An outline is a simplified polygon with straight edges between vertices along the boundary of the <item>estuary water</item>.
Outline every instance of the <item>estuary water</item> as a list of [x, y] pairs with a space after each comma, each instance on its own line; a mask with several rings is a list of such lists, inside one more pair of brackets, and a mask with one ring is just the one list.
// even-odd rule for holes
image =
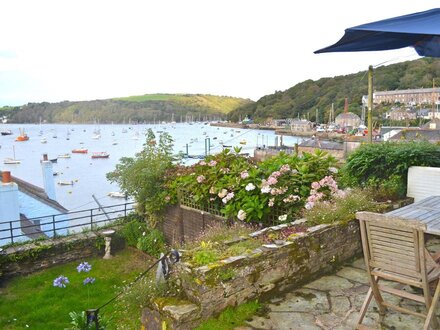
[[[12, 175], [16, 176], [37, 186], [43, 187], [42, 173], [40, 163], [43, 154], [48, 154], [49, 159], [57, 158], [57, 162], [53, 164], [53, 170], [59, 174], [54, 176], [57, 199], [65, 208], [72, 211], [98, 207], [91, 196], [93, 193], [103, 206], [108, 206], [124, 202], [124, 199], [113, 198], [108, 196], [108, 192], [118, 192], [120, 187], [107, 181], [105, 174], [113, 170], [121, 157], [132, 157], [141, 150], [145, 141], [145, 133], [151, 127], [157, 136], [162, 132], [168, 132], [174, 140], [174, 151], [176, 155], [180, 152], [186, 153], [187, 147], [189, 155], [204, 155], [209, 141], [211, 154], [222, 152], [222, 145], [242, 147], [242, 152], [252, 154], [254, 149], [258, 146], [267, 145], [274, 145], [276, 137], [274, 131], [243, 129], [211, 126], [203, 123], [179, 123], [175, 124], [137, 125], [89, 125], [57, 124], [6, 124], [0, 125], [0, 130], [10, 129], [14, 134], [0, 137], [0, 169], [10, 171]], [[299, 141], [299, 137], [283, 136], [284, 145], [292, 146]], [[25, 133], [29, 136], [29, 140], [24, 142], [16, 142], [15, 138], [20, 134], [19, 129], [24, 129]], [[105, 159], [91, 159], [92, 152], [107, 152], [110, 156]], [[15, 153], [15, 159], [21, 160], [20, 164], [3, 164], [4, 158], [14, 158]], [[88, 148], [88, 154], [76, 154], [71, 151], [78, 148]], [[58, 181], [73, 181], [74, 185], [58, 185]], [[189, 165], [198, 161], [198, 159], [185, 159], [184, 164]], [[70, 153], [71, 158], [61, 158], [57, 156]]]

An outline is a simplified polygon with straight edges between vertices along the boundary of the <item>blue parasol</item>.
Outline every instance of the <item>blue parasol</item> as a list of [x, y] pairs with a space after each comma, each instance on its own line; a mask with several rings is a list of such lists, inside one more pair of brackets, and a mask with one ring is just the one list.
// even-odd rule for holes
[[[346, 29], [343, 37], [335, 44], [316, 51], [313, 53], [340, 52], [375, 51], [397, 49], [407, 47], [413, 47], [420, 56], [440, 57], [440, 8], [436, 8], [430, 10], [392, 18], [365, 24]], [[372, 143], [372, 121], [371, 116], [373, 105], [373, 67], [369, 65], [368, 76], [368, 140]]]
[[440, 57], [440, 8], [387, 19], [357, 26], [346, 29], [343, 37], [335, 44], [319, 50], [314, 53], [337, 52], [376, 51], [404, 48], [409, 46], [414, 48], [420, 56]]

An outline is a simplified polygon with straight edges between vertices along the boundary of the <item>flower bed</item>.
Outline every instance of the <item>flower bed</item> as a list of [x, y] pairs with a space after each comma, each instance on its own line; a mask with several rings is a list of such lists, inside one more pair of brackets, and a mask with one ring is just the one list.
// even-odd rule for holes
[[[299, 215], [305, 204], [309, 202], [310, 192], [315, 193], [315, 200], [322, 199], [332, 193], [336, 193], [338, 187], [332, 176], [338, 170], [334, 167], [335, 159], [327, 154], [319, 151], [313, 154], [304, 153], [301, 157], [283, 154], [257, 164], [239, 154], [227, 149], [221, 153], [207, 158], [188, 169], [168, 185], [174, 188], [179, 198], [180, 204], [222, 216], [233, 221], [238, 220], [251, 223], [270, 224], [291, 221]], [[311, 187], [315, 183], [320, 187]]]

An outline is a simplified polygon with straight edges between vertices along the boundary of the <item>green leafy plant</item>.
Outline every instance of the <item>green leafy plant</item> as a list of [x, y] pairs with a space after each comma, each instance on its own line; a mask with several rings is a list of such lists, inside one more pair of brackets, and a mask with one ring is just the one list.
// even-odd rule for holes
[[147, 223], [136, 219], [129, 222], [124, 225], [121, 231], [121, 233], [125, 240], [127, 244], [127, 245], [131, 246], [136, 247], [139, 239], [148, 229]]
[[[84, 311], [80, 312], [70, 312], [69, 315], [71, 319], [71, 323], [70, 324], [72, 325], [70, 329], [75, 330], [92, 330], [96, 329], [96, 327], [95, 323], [91, 323], [87, 324], [87, 318], [86, 313], [87, 312]], [[99, 316], [99, 325], [98, 329], [101, 330], [106, 330], [110, 323], [110, 320], [109, 320], [104, 317]]]
[[366, 190], [354, 189], [346, 194], [345, 196], [336, 196], [330, 201], [322, 201], [316, 202], [313, 208], [304, 211], [304, 216], [307, 220], [307, 223], [311, 225], [335, 223], [339, 221], [344, 223], [355, 219], [355, 213], [361, 211], [379, 211], [379, 205], [374, 201], [370, 192]]
[[383, 187], [383, 191], [388, 192], [396, 197], [403, 197], [406, 191], [408, 167], [413, 166], [425, 166], [440, 167], [440, 147], [426, 142], [408, 142], [398, 143], [386, 142], [378, 144], [364, 144], [349, 156], [346, 165], [342, 168], [341, 175], [342, 182], [347, 186], [369, 186], [377, 189]]
[[138, 239], [136, 246], [138, 249], [150, 255], [155, 257], [159, 257], [161, 252], [164, 252], [165, 248], [165, 239], [163, 233], [157, 229], [151, 229], [143, 233]]

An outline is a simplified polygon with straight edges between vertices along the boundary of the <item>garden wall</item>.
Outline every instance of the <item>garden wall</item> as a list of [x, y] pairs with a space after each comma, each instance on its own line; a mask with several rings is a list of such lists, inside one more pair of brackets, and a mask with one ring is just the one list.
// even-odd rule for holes
[[199, 236], [207, 227], [219, 224], [224, 224], [226, 220], [224, 218], [184, 206], [175, 206], [167, 208], [164, 221], [160, 225], [160, 230], [164, 233], [167, 243], [171, 244], [177, 242], [182, 242], [186, 240], [192, 240]]
[[289, 290], [293, 289], [335, 270], [343, 263], [361, 254], [361, 241], [357, 220], [345, 225], [322, 225], [310, 228], [307, 233], [300, 234], [291, 241], [287, 241], [282, 245], [263, 245], [250, 253], [242, 256], [234, 256], [216, 263], [194, 269], [189, 263], [178, 263], [173, 276], [179, 279], [187, 300], [178, 302], [174, 301], [157, 303], [143, 311], [142, 322], [149, 329], [155, 329], [155, 319], [158, 330], [164, 322], [172, 329], [191, 329], [203, 320], [216, 315], [229, 306], [236, 306], [249, 300], [258, 298], [263, 300]]
[[[104, 255], [104, 238], [97, 233], [89, 232], [59, 238], [37, 241], [22, 245], [7, 247], [0, 255], [0, 281], [18, 275], [24, 275], [56, 265], [86, 258], [91, 256]], [[122, 249], [125, 244], [124, 240], [118, 235], [114, 235], [112, 239], [111, 245], [112, 253]]]

